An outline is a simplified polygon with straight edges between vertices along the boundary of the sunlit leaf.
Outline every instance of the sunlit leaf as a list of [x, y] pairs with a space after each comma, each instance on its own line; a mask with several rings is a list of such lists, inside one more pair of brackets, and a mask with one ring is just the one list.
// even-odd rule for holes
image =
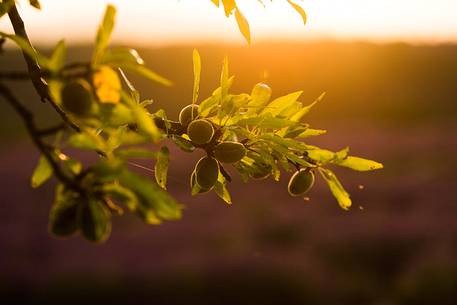
[[154, 167], [155, 176], [157, 184], [161, 187], [166, 190], [167, 178], [168, 174], [169, 158], [169, 149], [165, 146], [163, 146], [160, 150], [157, 155], [157, 160]]
[[232, 202], [231, 196], [227, 188], [225, 179], [221, 173], [219, 173], [219, 176], [217, 181], [213, 189], [216, 194], [226, 203], [230, 205]]
[[194, 104], [197, 102], [199, 94], [199, 90], [201, 73], [201, 59], [198, 50], [194, 49], [193, 52], [193, 62], [194, 78], [193, 95], [192, 104]]
[[326, 93], [324, 92], [312, 103], [309, 105], [304, 107], [294, 115], [291, 118], [292, 121], [299, 122], [312, 108], [315, 105], [319, 102], [324, 98]]
[[288, 3], [299, 13], [302, 18], [304, 25], [306, 25], [307, 21], [307, 15], [303, 8], [297, 4], [290, 0], [287, 0]]
[[59, 71], [65, 64], [66, 57], [67, 51], [66, 46], [64, 40], [60, 40], [54, 50], [49, 61], [49, 69], [52, 71]]
[[138, 199], [134, 193], [130, 190], [129, 189], [122, 186], [117, 183], [112, 183], [114, 184], [104, 184], [103, 187], [103, 192], [109, 196], [111, 198], [124, 204], [130, 211], [134, 211], [138, 208], [139, 204]]
[[31, 178], [31, 184], [32, 188], [36, 188], [40, 186], [45, 182], [51, 177], [52, 177], [53, 171], [52, 167], [48, 161], [44, 156], [40, 156], [37, 166], [34, 171]]
[[236, 7], [236, 3], [235, 0], [221, 0], [222, 3], [224, 7], [225, 15], [228, 17], [231, 13]]
[[221, 95], [223, 99], [228, 93], [229, 87], [230, 89], [229, 76], [229, 67], [228, 58], [229, 57], [225, 56], [223, 62], [222, 68], [220, 86], [221, 84]]
[[148, 136], [152, 141], [156, 142], [161, 139], [162, 134], [155, 124], [151, 116], [147, 110], [141, 106], [139, 105], [134, 105], [132, 109], [132, 112], [136, 122], [137, 122], [139, 130], [144, 134]]
[[41, 5], [39, 0], [29, 0], [30, 5], [39, 10], [41, 9]]
[[321, 175], [326, 181], [333, 195], [337, 200], [341, 208], [345, 210], [347, 210], [351, 207], [352, 203], [350, 196], [344, 188], [336, 176], [333, 172], [327, 169], [321, 168], [319, 168], [319, 173], [320, 171]]
[[337, 165], [350, 168], [351, 169], [358, 171], [370, 171], [384, 168], [382, 164], [374, 161], [362, 158], [350, 156], [349, 156], [341, 161], [336, 162]]
[[114, 66], [118, 66], [126, 63], [138, 65], [144, 65], [144, 61], [135, 49], [120, 47], [116, 47], [118, 48], [113, 48], [105, 51], [101, 59], [100, 60], [100, 64], [106, 64]]
[[235, 17], [240, 31], [248, 43], [249, 44], [251, 43], [251, 39], [249, 23], [248, 22], [242, 13], [237, 7], [235, 10]]
[[170, 86], [174, 84], [169, 80], [161, 76], [155, 72], [143, 65], [134, 64], [123, 62], [116, 65], [123, 70], [129, 71], [143, 77], [147, 79], [161, 84], [166, 86]]
[[295, 103], [302, 93], [304, 91], [296, 91], [298, 92], [291, 93], [277, 98], [267, 105], [261, 113], [261, 115], [268, 113], [272, 114], [274, 116], [278, 115], [279, 113], [290, 106]]
[[152, 217], [156, 216], [164, 220], [175, 220], [181, 218], [181, 206], [164, 190], [147, 178], [126, 170], [119, 176], [119, 181], [121, 184], [134, 192], [138, 198], [143, 209], [152, 211], [148, 214]]
[[49, 67], [49, 61], [46, 57], [42, 55], [32, 47], [28, 41], [23, 38], [16, 35], [12, 35], [1, 32], [0, 33], [0, 37], [3, 37], [12, 40], [16, 45], [20, 47], [22, 51], [37, 62], [41, 67], [45, 68]]
[[192, 152], [196, 149], [195, 148], [190, 141], [181, 136], [175, 135], [173, 135], [172, 138], [173, 142], [181, 149], [186, 152]]
[[83, 149], [88, 150], [93, 150], [106, 151], [106, 144], [102, 137], [94, 132], [87, 129], [86, 131], [79, 133], [74, 134], [69, 137], [67, 141], [67, 144], [75, 148]]
[[108, 5], [106, 8], [102, 23], [99, 26], [96, 38], [94, 54], [92, 59], [94, 64], [98, 64], [99, 61], [102, 57], [107, 47], [114, 27], [116, 14], [116, 8], [112, 5]]

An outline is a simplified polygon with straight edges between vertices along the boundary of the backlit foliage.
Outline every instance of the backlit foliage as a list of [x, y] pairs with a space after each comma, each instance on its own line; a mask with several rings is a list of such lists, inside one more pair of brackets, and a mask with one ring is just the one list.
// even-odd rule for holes
[[[127, 78], [125, 73], [133, 73], [164, 85], [172, 85], [170, 81], [147, 68], [144, 61], [135, 50], [124, 48], [109, 48], [109, 41], [115, 22], [116, 9], [109, 5], [96, 36], [92, 61], [85, 63], [66, 63], [66, 44], [60, 41], [49, 58], [36, 51], [24, 37], [0, 32], [1, 37], [15, 42], [27, 56], [35, 61], [41, 69], [41, 76], [46, 82], [49, 95], [45, 98], [55, 105], [64, 118], [65, 126], [48, 133], [40, 132], [29, 122], [28, 129], [42, 155], [31, 178], [31, 187], [39, 187], [55, 174], [59, 182], [55, 191], [55, 201], [50, 213], [50, 231], [57, 236], [68, 236], [78, 232], [90, 241], [105, 241], [111, 232], [111, 217], [128, 211], [137, 215], [146, 223], [159, 224], [164, 221], [180, 219], [183, 207], [167, 191], [167, 176], [171, 153], [165, 144], [173, 143], [186, 153], [202, 150], [207, 154], [196, 165], [189, 179], [191, 195], [198, 195], [212, 191], [228, 204], [233, 202], [228, 188], [231, 178], [224, 167], [232, 166], [244, 181], [269, 178], [278, 181], [283, 178], [284, 173], [301, 171], [289, 184], [289, 192], [295, 196], [302, 196], [314, 184], [314, 174], [321, 176], [342, 208], [347, 210], [351, 205], [351, 198], [328, 165], [337, 165], [360, 171], [368, 171], [382, 168], [381, 163], [349, 155], [349, 148], [334, 152], [308, 144], [313, 137], [325, 134], [324, 130], [314, 129], [304, 121], [307, 113], [323, 98], [324, 93], [311, 103], [300, 102], [301, 91], [274, 97], [268, 84], [255, 84], [251, 92], [235, 93], [231, 89], [235, 77], [229, 74], [229, 63], [227, 57], [223, 60], [219, 87], [208, 97], [199, 97], [200, 75], [203, 63], [197, 50], [193, 51], [194, 73], [193, 99], [182, 112], [178, 121], [170, 120], [163, 109], [155, 109], [151, 100], [144, 99]], [[244, 36], [249, 40], [249, 27], [234, 1], [222, 1], [227, 17], [234, 12]], [[154, 161], [154, 180], [133, 170], [137, 159], [149, 159]], [[84, 164], [69, 153], [69, 148], [92, 151], [99, 156], [95, 164]], [[14, 5], [14, 1], [1, 1], [0, 11], [4, 14]], [[162, 146], [156, 152], [144, 145], [152, 143]], [[11, 95], [4, 92], [3, 96], [19, 108]], [[297, 11], [302, 12], [295, 3], [288, 1]], [[38, 1], [31, 1], [32, 6], [39, 7]], [[212, 1], [218, 6], [220, 1]], [[305, 187], [296, 183], [306, 183]]]

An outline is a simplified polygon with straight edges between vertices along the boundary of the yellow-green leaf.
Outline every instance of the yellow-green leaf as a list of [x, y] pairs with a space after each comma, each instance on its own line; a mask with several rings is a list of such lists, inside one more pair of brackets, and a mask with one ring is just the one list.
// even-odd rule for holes
[[304, 107], [294, 115], [291, 118], [291, 120], [295, 122], [299, 122], [311, 109], [313, 106], [319, 102], [325, 97], [326, 93], [324, 92], [312, 103], [309, 105]]
[[382, 169], [383, 168], [383, 164], [370, 160], [362, 158], [350, 156], [348, 156], [348, 157], [336, 163], [337, 165], [347, 167], [354, 170], [359, 171], [369, 171], [373, 170]]
[[248, 43], [249, 44], [251, 43], [250, 28], [249, 24], [247, 20], [239, 9], [240, 8], [236, 8], [235, 11], [235, 17], [240, 31]]
[[112, 5], [108, 5], [105, 11], [104, 17], [102, 22], [99, 27], [98, 30], [95, 43], [95, 49], [93, 57], [93, 64], [97, 64], [101, 58], [108, 45], [110, 38], [112, 32], [115, 24], [116, 8]]
[[162, 147], [157, 155], [157, 160], [154, 168], [156, 181], [159, 186], [166, 190], [167, 179], [169, 163], [169, 149], [165, 146], [163, 147]]
[[49, 179], [52, 175], [53, 171], [51, 166], [47, 159], [43, 156], [40, 156], [37, 166], [34, 171], [31, 178], [31, 184], [32, 188], [36, 188], [40, 186]]
[[297, 4], [290, 0], [287, 0], [290, 5], [299, 13], [302, 18], [304, 25], [306, 25], [307, 21], [307, 15], [303, 8]]
[[333, 172], [327, 169], [321, 168], [319, 168], [319, 173], [320, 171], [321, 175], [326, 181], [334, 197], [335, 197], [339, 204], [342, 209], [347, 210], [351, 207], [352, 203], [350, 196], [344, 188], [336, 176]]
[[201, 73], [201, 59], [198, 50], [194, 49], [193, 52], [193, 62], [194, 78], [193, 95], [192, 104], [194, 104], [197, 102], [199, 94], [199, 89]]

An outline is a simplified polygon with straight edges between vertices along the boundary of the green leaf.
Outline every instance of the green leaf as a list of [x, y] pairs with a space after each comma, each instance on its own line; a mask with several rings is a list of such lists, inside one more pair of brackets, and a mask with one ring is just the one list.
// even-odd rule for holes
[[193, 95], [192, 104], [194, 104], [197, 102], [199, 94], [199, 90], [201, 74], [201, 59], [198, 50], [194, 49], [193, 52], [193, 64], [194, 76]]
[[136, 197], [135, 193], [128, 189], [122, 186], [117, 183], [112, 183], [114, 184], [104, 184], [102, 189], [104, 193], [114, 200], [122, 202], [130, 211], [134, 211], [138, 208], [139, 204], [138, 198]]
[[237, 7], [235, 10], [235, 17], [240, 31], [248, 43], [249, 45], [251, 42], [250, 29], [248, 21], [246, 19], [242, 13]]
[[284, 127], [288, 127], [296, 124], [296, 123], [286, 119], [278, 118], [274, 117], [269, 113], [268, 113], [264, 115], [260, 115], [252, 118], [244, 119], [239, 120], [241, 121], [236, 122], [237, 125], [242, 126], [248, 126], [262, 128], [279, 129]]
[[339, 204], [342, 209], [347, 210], [351, 207], [352, 203], [350, 196], [344, 188], [336, 176], [333, 172], [327, 169], [321, 168], [319, 168], [319, 173], [320, 171], [321, 175], [326, 181], [334, 197], [335, 197]]
[[78, 214], [78, 221], [81, 232], [84, 237], [88, 240], [94, 242], [103, 242], [107, 240], [111, 232], [111, 214], [103, 202], [93, 199], [89, 199], [88, 201], [84, 202], [79, 205]]
[[350, 168], [351, 169], [358, 171], [370, 171], [374, 170], [381, 169], [383, 168], [383, 164], [370, 160], [362, 158], [350, 156], [348, 156], [348, 157], [340, 161], [335, 162], [337, 165]]
[[224, 97], [228, 94], [229, 87], [230, 89], [229, 74], [229, 65], [228, 58], [229, 57], [225, 56], [223, 62], [221, 76], [221, 82], [220, 80], [221, 88], [221, 98], [223, 101]]
[[148, 217], [152, 217], [156, 216], [160, 219], [167, 220], [175, 220], [181, 218], [181, 206], [164, 190], [147, 178], [131, 172], [125, 169], [119, 177], [119, 182], [125, 187], [133, 191], [139, 199], [141, 206], [140, 208], [143, 209], [143, 219], [148, 220]]
[[125, 167], [125, 164], [123, 160], [115, 158], [105, 158], [90, 167], [90, 171], [96, 175], [98, 181], [103, 182], [111, 182], [117, 179], [117, 178]]
[[143, 77], [147, 79], [161, 84], [167, 86], [172, 86], [173, 84], [171, 81], [161, 76], [143, 65], [133, 64], [125, 62], [121, 62], [123, 63], [118, 63], [117, 66], [118, 67], [124, 70], [129, 71]]
[[107, 47], [114, 27], [116, 14], [116, 8], [112, 5], [108, 5], [105, 11], [104, 17], [102, 22], [99, 27], [98, 30], [95, 43], [95, 49], [92, 61], [94, 64], [98, 64], [104, 53]]
[[231, 13], [236, 7], [236, 3], [235, 0], [221, 0], [224, 7], [225, 15], [228, 17]]
[[163, 146], [157, 155], [157, 160], [155, 164], [154, 171], [155, 169], [155, 177], [157, 184], [161, 187], [166, 190], [167, 179], [169, 163], [169, 149], [165, 146]]
[[132, 112], [136, 122], [137, 122], [138, 128], [142, 133], [150, 138], [154, 142], [159, 141], [162, 135], [161, 131], [158, 128], [155, 124], [150, 114], [146, 109], [139, 105], [133, 105]]
[[218, 196], [225, 202], [230, 205], [232, 202], [231, 196], [226, 185], [226, 183], [225, 179], [221, 173], [219, 173], [219, 176], [217, 181], [213, 189]]
[[31, 180], [31, 184], [32, 188], [36, 188], [40, 186], [45, 182], [51, 177], [53, 173], [53, 169], [48, 161], [44, 156], [40, 156], [37, 167], [35, 169], [32, 175]]
[[39, 10], [41, 10], [41, 5], [39, 1], [40, 0], [29, 0], [30, 5]]
[[294, 115], [291, 118], [291, 120], [295, 122], [299, 122], [312, 108], [313, 106], [319, 102], [325, 97], [326, 93], [324, 92], [311, 104], [307, 106], [304, 107]]
[[267, 105], [264, 109], [260, 114], [263, 115], [269, 113], [275, 116], [279, 115], [283, 110], [289, 107], [295, 103], [302, 93], [304, 91], [298, 91], [293, 93], [277, 98]]
[[186, 152], [192, 152], [196, 149], [195, 148], [190, 141], [186, 139], [181, 136], [175, 135], [173, 135], [172, 138], [173, 142], [182, 150]]
[[121, 47], [116, 47], [118, 48], [113, 48], [105, 51], [103, 55], [100, 60], [100, 64], [105, 64], [114, 66], [118, 67], [118, 66], [126, 63], [136, 65], [144, 65], [144, 60], [140, 56], [138, 52], [134, 49]]
[[106, 144], [103, 138], [99, 135], [93, 131], [87, 130], [80, 133], [76, 133], [70, 136], [67, 141], [67, 144], [75, 148], [87, 150], [93, 150], [102, 151], [102, 152], [106, 150]]
[[49, 222], [49, 232], [57, 236], [64, 237], [74, 234], [78, 229], [78, 224], [77, 220], [78, 208], [80, 201], [76, 194], [65, 189], [63, 185], [61, 184], [56, 186], [56, 192], [54, 202], [52, 207], [50, 211]]
[[55, 72], [60, 70], [64, 66], [66, 58], [67, 51], [66, 46], [64, 40], [60, 40], [55, 48], [51, 57], [49, 61], [49, 68], [50, 70]]
[[290, 0], [287, 0], [288, 3], [299, 13], [302, 18], [304, 25], [306, 25], [307, 21], [307, 15], [303, 8], [297, 4]]
[[327, 133], [327, 131], [325, 130], [317, 129], [307, 128], [307, 129], [295, 137], [298, 138], [304, 138], [312, 136], [317, 136], [322, 135]]
[[14, 35], [7, 34], [3, 32], [0, 32], [0, 37], [3, 37], [11, 40], [16, 43], [16, 45], [20, 47], [24, 53], [33, 59], [43, 68], [48, 68], [49, 66], [49, 61], [46, 57], [42, 55], [31, 46], [29, 42], [21, 37]]

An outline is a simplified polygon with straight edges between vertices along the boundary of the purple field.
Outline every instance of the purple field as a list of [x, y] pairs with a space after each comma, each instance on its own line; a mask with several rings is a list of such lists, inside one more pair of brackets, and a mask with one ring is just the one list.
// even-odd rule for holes
[[[238, 90], [246, 89], [259, 80], [258, 71], [268, 69], [273, 88], [278, 88], [278, 93], [305, 88], [305, 97], [317, 96], [324, 88], [329, 98], [313, 110], [309, 120], [315, 127], [328, 129], [327, 135], [309, 141], [335, 150], [349, 145], [353, 154], [384, 162], [385, 169], [369, 173], [360, 173], [338, 168], [336, 172], [352, 196], [354, 205], [349, 212], [341, 210], [322, 180], [318, 180], [307, 201], [287, 195], [288, 172], [278, 184], [268, 180], [244, 184], [232, 169], [234, 181], [230, 187], [235, 202], [228, 207], [213, 194], [191, 197], [188, 180], [198, 154], [188, 155], [170, 145], [173, 158], [169, 178], [169, 190], [185, 207], [183, 220], [156, 226], [146, 225], [131, 215], [114, 218], [112, 237], [104, 245], [95, 245], [76, 237], [64, 240], [51, 237], [47, 231], [48, 212], [53, 200], [53, 180], [35, 191], [29, 187], [29, 178], [39, 154], [20, 130], [12, 112], [1, 103], [2, 133], [6, 140], [0, 147], [0, 304], [312, 304], [393, 304], [428, 304], [457, 305], [457, 139], [455, 78], [457, 74], [457, 47], [435, 47], [336, 45], [327, 67], [325, 52], [329, 53], [330, 46], [303, 46], [291, 53], [297, 64], [282, 65], [265, 60], [270, 56], [278, 61], [285, 48], [271, 49], [244, 75], [244, 64], [263, 51], [255, 48], [245, 52], [230, 48], [229, 54], [234, 60], [233, 73], [241, 76]], [[148, 51], [146, 58], [178, 83], [173, 97], [180, 102], [170, 103], [172, 114], [189, 99], [191, 92], [190, 48]], [[202, 52], [212, 64], [223, 53], [215, 48], [202, 48]], [[212, 85], [218, 72], [213, 64], [203, 79]], [[336, 57], [350, 66], [355, 61], [354, 69], [333, 65]], [[140, 82], [147, 94], [154, 96], [155, 88]], [[182, 60], [185, 73], [175, 67], [174, 57]], [[395, 83], [388, 78], [389, 66], [397, 77]], [[166, 96], [164, 89], [156, 89], [160, 98]], [[171, 68], [157, 59], [160, 53]], [[209, 85], [201, 90], [205, 94], [211, 91]], [[294, 83], [287, 83], [286, 75], [290, 75]], [[309, 71], [301, 79], [299, 71], [305, 71]], [[319, 53], [316, 61], [309, 59]]]

